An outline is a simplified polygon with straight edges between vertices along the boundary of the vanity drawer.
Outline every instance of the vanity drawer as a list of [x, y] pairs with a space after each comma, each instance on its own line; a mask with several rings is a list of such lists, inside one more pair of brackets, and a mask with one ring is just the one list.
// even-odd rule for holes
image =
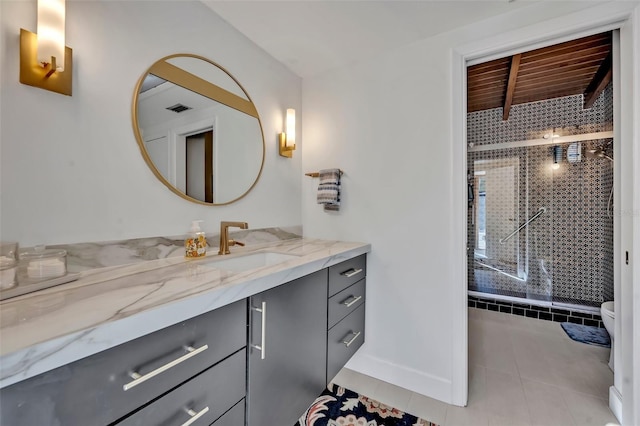
[[[117, 420], [242, 348], [246, 346], [246, 301], [242, 300], [226, 306], [50, 371], [0, 390], [0, 424], [75, 425], [104, 425]], [[130, 372], [136, 372], [144, 378], [154, 371], [154, 376], [133, 386]], [[195, 348], [189, 353], [185, 347]], [[123, 389], [128, 384], [128, 391]]]
[[[193, 425], [210, 425], [245, 396], [246, 370], [246, 351], [243, 349], [216, 365], [138, 411], [118, 424], [120, 426], [175, 425], [182, 425], [191, 420]], [[244, 423], [236, 423], [236, 426]], [[194, 416], [199, 418], [193, 420]]]
[[328, 306], [328, 328], [330, 329], [337, 323], [364, 303], [365, 299], [365, 295], [366, 279], [363, 279], [336, 294], [329, 299]]
[[329, 267], [329, 296], [332, 296], [365, 277], [366, 275], [366, 254], [348, 260], [336, 265]]
[[363, 304], [328, 331], [327, 361], [327, 382], [331, 381], [364, 342], [365, 322], [365, 305]]
[[214, 422], [212, 426], [241, 426], [245, 424], [245, 399], [243, 399], [220, 418]]

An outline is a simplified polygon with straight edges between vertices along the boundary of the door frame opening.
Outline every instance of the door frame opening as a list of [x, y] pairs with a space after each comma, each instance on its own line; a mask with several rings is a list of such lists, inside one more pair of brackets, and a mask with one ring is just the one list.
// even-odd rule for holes
[[[632, 118], [640, 113], [640, 103], [636, 99], [640, 90], [634, 86], [634, 67], [638, 67], [637, 53], [639, 49], [637, 40], [640, 12], [627, 3], [598, 6], [458, 47], [452, 50], [452, 190], [454, 194], [452, 210], [455, 216], [453, 257], [456, 281], [454, 316], [453, 402], [459, 405], [466, 405], [468, 394], [467, 234], [467, 205], [468, 199], [467, 170], [467, 105], [466, 68], [471, 65], [607, 31], [614, 31], [614, 158], [621, 158], [614, 173], [614, 203], [619, 213], [614, 228], [614, 280], [616, 308], [616, 368], [614, 384], [611, 388], [609, 404], [615, 415], [626, 424], [636, 424], [640, 419], [640, 409], [631, 402], [638, 399], [636, 393], [640, 393], [640, 372], [633, 353], [640, 350], [640, 337], [634, 337], [631, 324], [639, 324], [640, 302], [633, 299], [640, 294], [640, 283], [634, 283], [632, 265], [623, 269], [622, 254], [635, 246], [640, 250], [640, 238], [632, 236], [634, 214], [624, 215], [625, 209], [633, 209], [634, 195], [637, 191], [631, 178], [639, 173], [637, 161], [632, 156], [640, 147], [637, 126]], [[633, 376], [633, 380], [623, 382], [622, 375]], [[630, 325], [621, 330], [622, 317]], [[622, 85], [635, 90], [619, 90]], [[623, 405], [621, 393], [629, 403]]]

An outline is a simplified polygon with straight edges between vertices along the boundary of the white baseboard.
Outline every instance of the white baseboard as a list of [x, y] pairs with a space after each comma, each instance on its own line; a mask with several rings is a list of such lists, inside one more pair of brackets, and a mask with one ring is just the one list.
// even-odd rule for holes
[[406, 389], [419, 394], [442, 401], [452, 405], [452, 384], [450, 380], [393, 363], [367, 354], [357, 353], [346, 365], [347, 368]]
[[622, 400], [621, 395], [618, 390], [614, 386], [610, 386], [609, 391], [609, 407], [619, 422], [621, 422], [622, 416]]

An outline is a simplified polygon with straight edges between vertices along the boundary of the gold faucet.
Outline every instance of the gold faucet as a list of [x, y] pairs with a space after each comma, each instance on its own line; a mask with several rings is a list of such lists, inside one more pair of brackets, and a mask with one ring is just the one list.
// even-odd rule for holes
[[233, 240], [234, 239], [229, 239], [228, 230], [229, 227], [236, 227], [242, 229], [248, 229], [248, 224], [244, 222], [222, 221], [220, 227], [220, 235], [219, 250], [218, 254], [221, 255], [230, 254], [229, 246], [237, 245], [243, 246], [246, 244]]

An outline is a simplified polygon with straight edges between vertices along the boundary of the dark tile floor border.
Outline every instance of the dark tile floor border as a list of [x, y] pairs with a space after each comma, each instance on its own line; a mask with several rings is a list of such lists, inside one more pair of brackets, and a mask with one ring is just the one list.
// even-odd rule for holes
[[593, 313], [589, 313], [573, 310], [569, 308], [560, 308], [541, 306], [495, 299], [488, 297], [481, 297], [468, 295], [468, 306], [470, 307], [532, 318], [543, 320], [558, 322], [570, 322], [575, 324], [579, 324], [604, 328], [600, 315]]

